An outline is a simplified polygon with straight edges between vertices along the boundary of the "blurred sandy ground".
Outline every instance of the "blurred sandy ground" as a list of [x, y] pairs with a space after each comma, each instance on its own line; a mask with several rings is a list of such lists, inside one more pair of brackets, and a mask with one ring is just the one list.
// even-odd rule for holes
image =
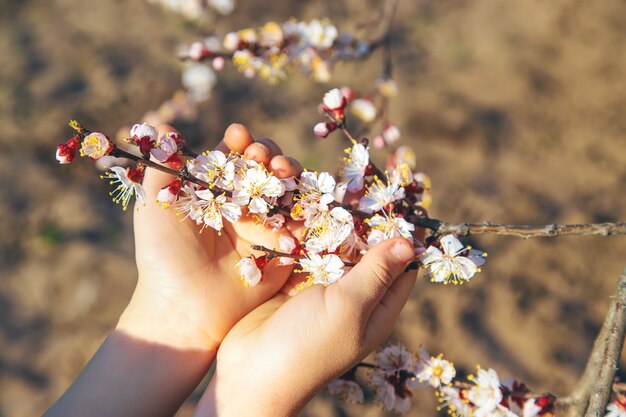
[[[131, 217], [108, 200], [107, 187], [90, 164], [80, 160], [70, 168], [56, 165], [53, 147], [68, 137], [67, 119], [77, 118], [91, 128], [111, 132], [138, 119], [147, 109], [154, 108], [179, 86], [179, 71], [174, 52], [177, 42], [194, 40], [196, 27], [142, 1], [85, 2], [76, 0], [4, 1], [0, 6], [0, 281], [0, 416], [31, 416], [41, 414], [68, 386], [113, 326], [130, 295], [135, 281]], [[626, 4], [622, 1], [467, 1], [402, 0], [394, 34], [395, 70], [401, 94], [392, 104], [392, 113], [407, 142], [416, 149], [420, 168], [432, 177], [434, 191], [432, 215], [452, 221], [491, 221], [516, 223], [595, 222], [626, 219]], [[626, 263], [626, 237], [570, 237], [525, 241], [487, 235], [470, 241], [491, 254], [483, 274], [462, 288], [446, 288], [419, 281], [393, 335], [415, 351], [422, 345], [434, 352], [442, 351], [464, 372], [478, 363], [496, 368], [501, 376], [516, 375], [538, 391], [568, 392], [581, 370], [619, 274]], [[256, 135], [276, 138], [286, 153], [300, 157], [309, 168], [332, 169], [342, 148], [338, 139], [315, 140], [310, 129], [317, 120], [316, 105], [328, 86], [316, 85], [297, 75], [275, 88], [226, 70], [212, 99], [203, 107], [199, 124], [178, 124], [198, 149], [212, 146], [230, 121], [246, 122]], [[234, 15], [214, 23], [218, 33], [275, 20], [329, 16], [345, 31], [372, 16], [381, 5], [374, 1], [257, 2], [240, 0]], [[382, 66], [376, 55], [369, 62], [338, 65], [334, 84], [368, 89]], [[383, 416], [378, 408], [348, 407], [321, 394], [305, 411], [304, 416]], [[418, 392], [411, 416], [435, 414], [432, 391]], [[178, 415], [189, 415], [200, 393], [196, 393]]]

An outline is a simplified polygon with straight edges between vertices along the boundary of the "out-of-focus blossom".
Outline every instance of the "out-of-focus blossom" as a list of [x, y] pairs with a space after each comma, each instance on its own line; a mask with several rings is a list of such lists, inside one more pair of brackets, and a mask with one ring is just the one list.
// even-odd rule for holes
[[364, 395], [362, 387], [356, 382], [352, 380], [338, 379], [329, 384], [327, 388], [330, 394], [335, 396], [342, 400], [352, 404], [362, 404], [364, 400]]
[[383, 76], [376, 80], [375, 84], [378, 91], [383, 97], [389, 97], [387, 98], [396, 97], [398, 89], [397, 88], [397, 83], [392, 79], [388, 77]]
[[350, 104], [350, 110], [353, 114], [364, 122], [368, 123], [372, 121], [376, 118], [377, 112], [376, 107], [373, 102], [369, 99], [365, 98], [354, 99]]
[[387, 123], [382, 133], [382, 137], [387, 145], [392, 145], [400, 139], [401, 135], [399, 128], [395, 124]]
[[317, 48], [322, 49], [330, 48], [337, 37], [338, 33], [337, 28], [327, 21], [321, 21], [316, 19], [309, 22], [306, 29], [306, 35], [311, 45]]
[[211, 92], [217, 81], [215, 74], [211, 68], [206, 65], [194, 62], [186, 65], [183, 70], [182, 77], [182, 85], [186, 88], [189, 98], [194, 102], [198, 103], [210, 98]]

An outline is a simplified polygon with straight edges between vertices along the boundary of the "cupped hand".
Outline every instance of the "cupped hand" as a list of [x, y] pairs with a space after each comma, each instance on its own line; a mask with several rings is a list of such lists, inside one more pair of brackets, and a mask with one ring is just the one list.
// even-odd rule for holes
[[[292, 266], [279, 266], [274, 260], [265, 268], [263, 280], [254, 288], [245, 288], [234, 266], [242, 258], [254, 253], [250, 246], [255, 243], [277, 248], [280, 234], [289, 234], [288, 230], [275, 231], [265, 226], [255, 224], [245, 216], [233, 224], [226, 222], [220, 236], [213, 228], [207, 228], [200, 233], [200, 227], [189, 219], [183, 220], [170, 209], [163, 209], [155, 200], [160, 189], [172, 181], [173, 176], [147, 168], [143, 185], [147, 196], [145, 205], [137, 204], [134, 217], [136, 256], [139, 275], [137, 287], [130, 304], [120, 320], [118, 328], [135, 336], [152, 341], [187, 348], [215, 349], [232, 326], [247, 313], [276, 294], [291, 274]], [[302, 169], [298, 162], [282, 155], [280, 148], [268, 138], [255, 141], [243, 125], [233, 124], [226, 130], [224, 138], [217, 148], [226, 153], [234, 151], [263, 164], [278, 178], [286, 178], [299, 175]]]
[[368, 354], [388, 336], [397, 317], [409, 296], [416, 277], [416, 271], [404, 272], [414, 255], [413, 246], [401, 237], [382, 242], [369, 250], [358, 264], [336, 283], [326, 287], [317, 285], [307, 288], [291, 298], [281, 293], [260, 306], [245, 317], [227, 334], [218, 352], [216, 373], [193, 416], [268, 415], [294, 415], [318, 391], [333, 379], [339, 376]]

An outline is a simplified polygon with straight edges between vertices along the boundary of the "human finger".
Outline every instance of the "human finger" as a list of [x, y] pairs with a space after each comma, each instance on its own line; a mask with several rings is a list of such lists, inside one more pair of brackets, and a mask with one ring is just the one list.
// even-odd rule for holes
[[396, 280], [403, 272], [408, 264], [414, 257], [414, 251], [410, 242], [402, 238], [396, 238], [381, 242], [370, 249], [356, 265], [340, 280], [328, 289], [329, 296], [337, 298], [336, 302], [348, 304], [351, 310], [363, 317], [369, 317]]
[[248, 129], [244, 125], [237, 123], [233, 123], [225, 130], [224, 137], [221, 142], [214, 148], [228, 154], [231, 151], [241, 154], [252, 144], [254, 143], [254, 139]]
[[364, 344], [373, 348], [378, 345], [389, 335], [396, 320], [411, 294], [413, 288], [417, 277], [417, 271], [412, 270], [403, 273], [395, 280], [372, 313], [366, 326], [363, 338]]
[[303, 169], [302, 165], [295, 159], [290, 157], [286, 157], [282, 155], [277, 155], [272, 158], [267, 166], [270, 171], [278, 178], [282, 179], [292, 177], [298, 177], [302, 173]]
[[262, 138], [257, 140], [246, 148], [243, 153], [244, 157], [248, 159], [253, 160], [263, 165], [268, 166], [273, 157], [277, 155], [282, 155], [282, 150], [270, 139]]

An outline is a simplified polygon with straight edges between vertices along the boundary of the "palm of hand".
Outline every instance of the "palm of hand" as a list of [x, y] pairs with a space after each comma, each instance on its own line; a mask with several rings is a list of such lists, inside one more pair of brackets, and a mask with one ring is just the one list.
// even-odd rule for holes
[[[279, 291], [291, 274], [293, 267], [277, 265], [276, 261], [271, 261], [264, 270], [264, 278], [260, 285], [250, 288], [244, 287], [234, 266], [240, 259], [255, 253], [251, 248], [252, 243], [265, 245], [269, 247], [278, 247], [278, 239], [281, 234], [289, 234], [287, 230], [274, 231], [265, 226], [255, 224], [244, 215], [236, 224], [225, 222], [220, 236], [213, 228], [207, 228], [200, 233], [200, 226], [188, 219], [182, 221], [172, 210], [164, 210], [156, 202], [156, 193], [171, 180], [171, 176], [158, 172], [148, 171], [144, 181], [147, 197], [146, 206], [139, 205], [135, 211], [136, 256], [139, 273], [139, 285], [158, 299], [174, 300], [178, 308], [183, 309], [199, 329], [215, 344], [219, 344], [230, 328], [243, 316]], [[234, 143], [241, 149], [232, 149], [242, 153], [252, 149], [251, 140]], [[291, 165], [282, 171], [281, 176], [297, 175], [298, 168]], [[270, 167], [277, 153], [273, 155], [268, 152], [260, 160]], [[225, 139], [229, 143], [228, 130]]]
[[[293, 297], [278, 294], [252, 311], [237, 323], [226, 336], [219, 349], [216, 374], [200, 404], [196, 415], [213, 415], [210, 410], [219, 409], [226, 415], [239, 415], [242, 409], [253, 407], [260, 408], [259, 404], [271, 404], [268, 413], [291, 415], [323, 386], [347, 370], [384, 340], [388, 335], [414, 284], [416, 275], [413, 271], [403, 272], [407, 264], [414, 256], [412, 247], [403, 239], [397, 238], [382, 242], [371, 249], [356, 266], [337, 282], [327, 287], [317, 285], [306, 289]], [[245, 404], [225, 400], [246, 391]], [[292, 385], [295, 377], [298, 381], [297, 388]], [[268, 394], [276, 398], [267, 398]]]

